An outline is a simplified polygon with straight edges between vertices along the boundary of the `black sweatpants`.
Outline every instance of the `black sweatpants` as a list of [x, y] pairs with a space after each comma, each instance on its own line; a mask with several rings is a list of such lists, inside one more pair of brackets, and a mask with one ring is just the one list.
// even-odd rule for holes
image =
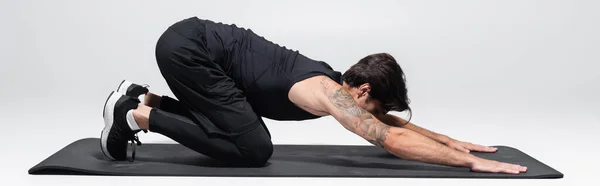
[[263, 166], [272, 155], [273, 147], [269, 132], [260, 116], [256, 115], [251, 106], [247, 101], [241, 90], [237, 89], [233, 80], [226, 74], [207, 48], [203, 24], [197, 19], [190, 18], [179, 22], [169, 27], [158, 40], [156, 48], [156, 57], [158, 66], [162, 75], [176, 98], [163, 96], [159, 108], [153, 108], [150, 113], [149, 120], [149, 130], [166, 136], [195, 151], [226, 163], [238, 166]]

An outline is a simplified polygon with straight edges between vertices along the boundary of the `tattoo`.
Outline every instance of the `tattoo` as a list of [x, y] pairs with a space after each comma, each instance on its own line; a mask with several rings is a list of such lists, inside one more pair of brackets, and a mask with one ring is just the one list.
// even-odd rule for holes
[[359, 117], [363, 114], [365, 114], [368, 112], [358, 106], [351, 95], [346, 91], [341, 88], [335, 90], [332, 95], [328, 96], [331, 101], [335, 106], [348, 112], [354, 116]]
[[360, 107], [349, 93], [341, 87], [335, 87], [330, 84], [330, 80], [327, 78], [323, 78], [320, 83], [325, 87], [325, 92], [330, 102], [345, 113], [340, 119], [343, 126], [349, 130], [359, 135], [372, 144], [381, 147], [386, 138], [389, 133], [390, 126], [384, 124], [376, 121], [370, 113]]

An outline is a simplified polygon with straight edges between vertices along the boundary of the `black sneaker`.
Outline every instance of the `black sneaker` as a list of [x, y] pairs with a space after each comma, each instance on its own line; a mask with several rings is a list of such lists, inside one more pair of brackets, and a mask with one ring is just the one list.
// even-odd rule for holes
[[118, 93], [132, 97], [137, 97], [148, 92], [148, 85], [141, 86], [143, 85], [136, 84], [127, 80], [123, 80], [119, 85], [117, 89], [117, 91]]
[[[144, 94], [144, 95], [149, 92], [148, 88], [149, 86], [145, 84], [143, 85], [136, 84], [130, 81], [126, 80], [122, 80], [117, 89], [117, 92], [124, 95], [132, 97], [136, 99], [141, 95]], [[141, 130], [145, 133], [149, 132], [146, 130]]]
[[[141, 130], [135, 131], [131, 130], [126, 120], [126, 114], [129, 110], [137, 108], [140, 101], [135, 98], [117, 93], [113, 90], [107, 99], [104, 106], [103, 115], [105, 126], [101, 134], [101, 149], [105, 156], [112, 160], [117, 160], [119, 161], [127, 159], [127, 148], [129, 141], [136, 142], [139, 147], [141, 144], [136, 134]], [[131, 144], [133, 148], [132, 161], [135, 157], [135, 145]]]

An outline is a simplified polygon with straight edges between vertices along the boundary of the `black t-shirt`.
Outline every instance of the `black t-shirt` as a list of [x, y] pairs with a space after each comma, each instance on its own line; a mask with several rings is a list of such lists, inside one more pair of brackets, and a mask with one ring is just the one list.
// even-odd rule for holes
[[252, 105], [254, 111], [260, 116], [277, 120], [297, 120], [312, 119], [320, 117], [303, 110], [289, 100], [288, 93], [291, 87], [297, 82], [307, 78], [319, 75], [325, 75], [337, 82], [342, 82], [340, 72], [334, 70], [325, 62], [311, 59], [298, 52], [272, 42], [258, 35], [251, 30], [238, 27], [234, 24], [230, 25], [206, 20], [202, 20], [205, 24], [207, 45], [213, 58], [236, 84], [246, 97], [247, 101]]

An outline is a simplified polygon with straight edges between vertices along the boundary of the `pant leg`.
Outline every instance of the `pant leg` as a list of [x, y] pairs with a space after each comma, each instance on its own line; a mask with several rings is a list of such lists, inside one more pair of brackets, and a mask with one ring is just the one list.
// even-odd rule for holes
[[[191, 118], [195, 118], [195, 116], [194, 115], [186, 105], [181, 103], [177, 100], [168, 96], [161, 96], [160, 110], [179, 115], [184, 117]], [[271, 136], [270, 132], [268, 128], [261, 117], [257, 115], [259, 122], [270, 138]], [[205, 122], [210, 122], [207, 118]]]
[[264, 128], [260, 126], [245, 133], [232, 138], [225, 137], [221, 135], [211, 135], [207, 133], [193, 121], [184, 116], [164, 111], [160, 109], [153, 108], [150, 113], [149, 122], [149, 130], [164, 135], [185, 146], [197, 152], [230, 165], [255, 167], [265, 165], [268, 160], [271, 156], [273, 151], [273, 147], [270, 137]]
[[164, 96], [161, 96], [160, 106], [155, 108], [158, 108], [163, 111], [175, 114], [189, 118], [191, 118], [196, 117], [191, 113], [191, 109], [187, 108], [187, 105], [181, 103], [177, 100], [168, 96], [162, 95]]

